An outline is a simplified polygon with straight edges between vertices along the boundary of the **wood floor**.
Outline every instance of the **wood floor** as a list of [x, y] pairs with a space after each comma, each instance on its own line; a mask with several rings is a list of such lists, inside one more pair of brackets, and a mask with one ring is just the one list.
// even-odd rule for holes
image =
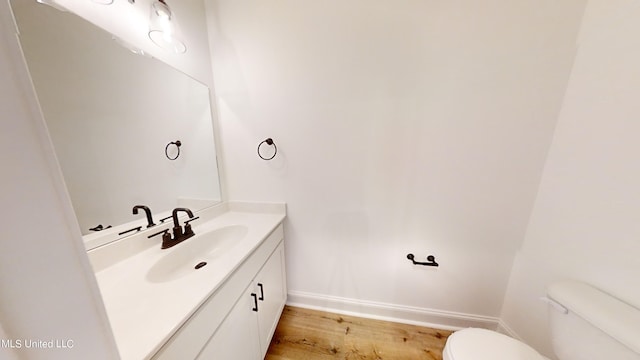
[[271, 343], [265, 360], [376, 360], [411, 359], [442, 360], [442, 348], [451, 332], [422, 327], [354, 317], [287, 306], [284, 310]]

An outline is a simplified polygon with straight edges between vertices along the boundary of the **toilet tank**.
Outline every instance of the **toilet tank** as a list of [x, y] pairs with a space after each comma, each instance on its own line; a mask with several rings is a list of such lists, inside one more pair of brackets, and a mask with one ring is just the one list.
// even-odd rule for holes
[[550, 332], [554, 351], [560, 360], [598, 360], [602, 359], [629, 360], [640, 360], [640, 309], [630, 305], [604, 292], [584, 283], [572, 281], [551, 284], [547, 290], [548, 298], [557, 304], [549, 311], [550, 317]]

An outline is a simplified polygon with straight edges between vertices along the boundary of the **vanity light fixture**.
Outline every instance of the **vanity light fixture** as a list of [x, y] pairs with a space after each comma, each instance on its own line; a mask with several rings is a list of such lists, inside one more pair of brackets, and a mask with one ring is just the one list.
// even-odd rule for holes
[[171, 52], [179, 54], [186, 52], [186, 46], [180, 37], [175, 17], [165, 0], [154, 0], [151, 6], [149, 28], [149, 38], [158, 46]]
[[112, 40], [114, 41], [121, 46], [133, 53], [137, 55], [140, 55], [149, 58], [153, 58], [151, 55], [142, 49], [137, 47], [126, 41], [118, 37], [112, 35]]

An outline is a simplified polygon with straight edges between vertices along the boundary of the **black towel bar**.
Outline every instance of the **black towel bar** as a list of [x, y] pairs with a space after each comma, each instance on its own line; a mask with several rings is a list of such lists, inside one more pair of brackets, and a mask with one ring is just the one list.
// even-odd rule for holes
[[440, 265], [435, 261], [435, 257], [432, 255], [427, 256], [427, 262], [421, 262], [415, 261], [415, 256], [411, 253], [407, 255], [407, 259], [409, 259], [414, 265], [418, 265], [429, 266], [437, 267]]

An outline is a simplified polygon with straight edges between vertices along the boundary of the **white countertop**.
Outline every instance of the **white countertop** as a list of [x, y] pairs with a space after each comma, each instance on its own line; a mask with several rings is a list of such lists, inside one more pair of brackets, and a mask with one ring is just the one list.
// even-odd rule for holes
[[[234, 271], [285, 218], [284, 204], [279, 212], [275, 206], [268, 207], [268, 212], [256, 212], [245, 204], [238, 206], [228, 205], [229, 210], [209, 219], [200, 214], [203, 218], [192, 223], [196, 236], [218, 228], [233, 225], [244, 225], [248, 227], [248, 233], [222, 256], [218, 257], [203, 267], [177, 279], [165, 282], [155, 283], [146, 279], [147, 272], [158, 260], [187, 243], [190, 239], [169, 249], [160, 250], [161, 236], [154, 237], [157, 244], [135, 253], [126, 255], [122, 261], [112, 261], [106, 266], [98, 266], [96, 276], [120, 355], [123, 360], [138, 360], [151, 358], [156, 352], [220, 286]], [[93, 252], [102, 251], [113, 257], [114, 251], [105, 248], [119, 244], [110, 244], [103, 248], [90, 251], [90, 258], [96, 258], [102, 255]], [[145, 232], [139, 237], [126, 238], [120, 241], [147, 241]]]

